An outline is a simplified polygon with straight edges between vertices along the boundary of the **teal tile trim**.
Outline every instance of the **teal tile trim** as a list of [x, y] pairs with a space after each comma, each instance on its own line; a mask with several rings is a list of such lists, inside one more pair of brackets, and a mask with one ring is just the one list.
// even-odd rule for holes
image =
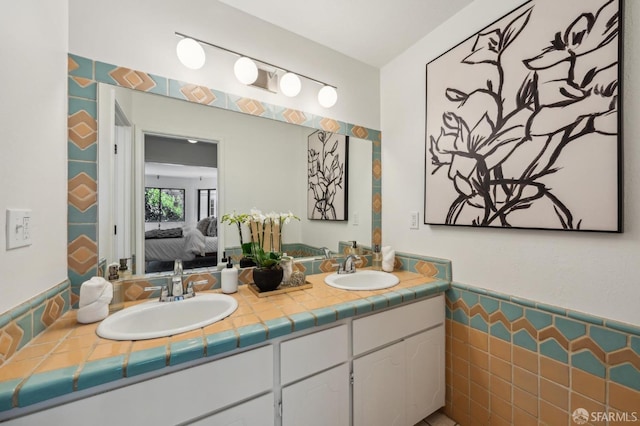
[[495, 337], [499, 338], [504, 341], [511, 342], [511, 336], [510, 331], [506, 328], [502, 322], [496, 322], [490, 326], [490, 334]]
[[121, 356], [107, 358], [100, 360], [88, 362], [83, 366], [77, 381], [77, 390], [81, 390], [120, 379], [123, 378], [123, 365], [125, 358], [122, 354]]
[[338, 320], [354, 316], [356, 313], [356, 308], [354, 304], [350, 302], [346, 302], [341, 304], [335, 305], [333, 307], [336, 311]]
[[[605, 320], [605, 325], [609, 328], [625, 333], [633, 335], [640, 336], [640, 327], [629, 324], [611, 320]], [[640, 353], [640, 351], [636, 352]]]
[[469, 323], [469, 319], [467, 314], [461, 309], [457, 309], [452, 312], [452, 316], [453, 320], [462, 324], [468, 325]]
[[475, 329], [479, 330], [483, 332], [488, 333], [488, 325], [487, 323], [481, 315], [476, 315], [471, 318], [470, 322], [470, 326]]
[[13, 397], [16, 387], [21, 383], [23, 379], [16, 379], [11, 381], [1, 382], [0, 385], [0, 411], [5, 411], [9, 410], [13, 408]]
[[259, 343], [266, 341], [267, 337], [267, 332], [265, 328], [262, 324], [254, 324], [250, 325], [244, 326], [237, 329], [239, 337], [238, 347], [244, 347]]
[[68, 54], [70, 60], [77, 64], [77, 67], [70, 67], [69, 74], [71, 76], [80, 77], [88, 79], [94, 79], [94, 62], [93, 60], [76, 55], [72, 54]]
[[358, 315], [366, 313], [374, 311], [373, 310], [373, 304], [370, 302], [366, 300], [362, 299], [351, 302], [355, 305], [356, 310], [356, 314]]
[[126, 372], [127, 378], [157, 370], [166, 366], [167, 364], [167, 360], [166, 347], [164, 346], [133, 352], [130, 355], [127, 363]]
[[505, 315], [510, 321], [515, 321], [523, 316], [523, 308], [513, 303], [505, 302], [507, 301], [502, 301], [500, 306], [502, 311]]
[[491, 314], [499, 309], [499, 301], [496, 300], [492, 298], [485, 296], [480, 296], [480, 303], [481, 305], [488, 314]]
[[373, 305], [373, 309], [376, 310], [384, 309], [384, 308], [388, 307], [388, 299], [385, 297], [381, 295], [375, 295], [367, 298]]
[[640, 355], [640, 337], [631, 336], [630, 346], [631, 348], [635, 353]]
[[555, 317], [555, 323], [556, 327], [568, 340], [573, 340], [586, 334], [586, 325], [583, 323], [569, 319], [561, 317]]
[[239, 344], [239, 340], [237, 335], [234, 330], [229, 330], [218, 333], [211, 335], [206, 336], [206, 352], [207, 356], [211, 356], [215, 355], [236, 349]]
[[619, 384], [623, 385], [640, 392], [640, 372], [630, 364], [627, 363], [610, 368], [610, 379], [615, 382]]
[[513, 334], [513, 342], [514, 344], [529, 350], [537, 353], [538, 349], [536, 340], [530, 335], [528, 331], [524, 330], [520, 330]]
[[552, 316], [550, 314], [536, 310], [530, 309], [526, 309], [525, 314], [525, 318], [538, 330], [546, 328], [552, 324], [553, 322]]
[[574, 311], [570, 311], [570, 309], [567, 313], [568, 317], [585, 322], [596, 325], [603, 325], [605, 321], [601, 318], [596, 317], [585, 313]]
[[202, 338], [194, 338], [169, 344], [170, 346], [170, 354], [169, 365], [175, 365], [194, 360], [202, 358], [204, 355], [204, 346]]
[[315, 317], [307, 312], [299, 312], [301, 313], [296, 313], [289, 316], [289, 317], [293, 322], [293, 327], [294, 331], [298, 331], [310, 328], [315, 325]]
[[572, 354], [571, 359], [571, 365], [582, 370], [588, 372], [601, 378], [605, 378], [605, 374], [606, 370], [605, 367], [590, 351], [586, 350], [581, 352]]
[[265, 325], [267, 326], [267, 338], [274, 338], [288, 334], [292, 333], [292, 322], [287, 318], [278, 318], [265, 321]]
[[20, 390], [18, 396], [18, 407], [24, 407], [73, 392], [73, 377], [78, 367], [68, 367], [70, 368], [61, 369], [33, 375], [25, 381]]
[[417, 297], [416, 296], [415, 292], [410, 289], [399, 289], [395, 291], [402, 296], [403, 303], [408, 301], [413, 300]]
[[[316, 320], [316, 326], [328, 324], [332, 322], [336, 321], [337, 317], [336, 311], [330, 308], [320, 308], [310, 311], [315, 316]], [[386, 298], [385, 301], [386, 304]]]

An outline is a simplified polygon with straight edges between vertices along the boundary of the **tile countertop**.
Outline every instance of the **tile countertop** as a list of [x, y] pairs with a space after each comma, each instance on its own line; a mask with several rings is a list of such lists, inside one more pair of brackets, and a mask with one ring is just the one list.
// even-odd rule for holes
[[[232, 295], [238, 302], [238, 309], [226, 319], [202, 328], [169, 337], [136, 341], [114, 341], [98, 337], [95, 332], [99, 322], [91, 324], [79, 324], [76, 320], [76, 311], [69, 311], [54, 324], [19, 351], [0, 368], [0, 414], [17, 407], [23, 407], [96, 386], [206, 357], [214, 356], [316, 326], [324, 325], [349, 317], [375, 311], [442, 292], [449, 288], [449, 282], [406, 271], [395, 271], [401, 283], [389, 289], [373, 291], [350, 291], [333, 288], [323, 283], [328, 273], [307, 276], [307, 280], [313, 284], [312, 288], [259, 298], [245, 285], [239, 286], [238, 292]], [[128, 306], [142, 302], [128, 302]], [[221, 290], [207, 291], [215, 294]]]

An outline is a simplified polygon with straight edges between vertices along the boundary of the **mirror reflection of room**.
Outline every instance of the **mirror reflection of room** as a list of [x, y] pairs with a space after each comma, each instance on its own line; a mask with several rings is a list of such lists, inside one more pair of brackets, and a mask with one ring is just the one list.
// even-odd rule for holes
[[144, 134], [145, 178], [144, 202], [145, 208], [145, 273], [172, 271], [175, 259], [181, 259], [185, 269], [216, 266], [218, 259], [217, 213], [217, 144], [204, 141], [151, 134]]

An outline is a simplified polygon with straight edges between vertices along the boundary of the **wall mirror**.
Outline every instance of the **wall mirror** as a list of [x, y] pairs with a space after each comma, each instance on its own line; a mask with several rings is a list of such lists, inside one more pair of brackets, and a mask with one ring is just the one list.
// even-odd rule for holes
[[[197, 140], [200, 146], [214, 146], [212, 153], [199, 155], [205, 163], [191, 166], [215, 169], [215, 178], [204, 185], [158, 184], [159, 189], [185, 189], [185, 200], [206, 200], [216, 220], [217, 258], [221, 258], [223, 250], [240, 245], [237, 228], [219, 222], [224, 213], [247, 212], [255, 208], [265, 212], [292, 212], [301, 219], [287, 224], [283, 232], [284, 243], [297, 243], [337, 250], [339, 241], [354, 240], [370, 247], [372, 235], [372, 141], [350, 137], [348, 159], [348, 221], [320, 221], [307, 219], [307, 138], [315, 129], [214, 107], [201, 105], [160, 95], [98, 83], [98, 171], [99, 175], [98, 236], [98, 258], [115, 263], [119, 258], [136, 257], [137, 275], [143, 272], [145, 245], [145, 232], [158, 228], [158, 223], [145, 222], [145, 188], [153, 187], [146, 176], [160, 180], [162, 166], [189, 169], [178, 154], [182, 149], [169, 150], [162, 145], [162, 140]], [[190, 201], [184, 205], [185, 220], [160, 223], [160, 228], [182, 228], [184, 232], [197, 226], [199, 209], [197, 203]], [[157, 164], [145, 166], [145, 155], [150, 149], [153, 145]], [[216, 190], [203, 195], [202, 189]], [[117, 143], [118, 155], [113, 155]]]

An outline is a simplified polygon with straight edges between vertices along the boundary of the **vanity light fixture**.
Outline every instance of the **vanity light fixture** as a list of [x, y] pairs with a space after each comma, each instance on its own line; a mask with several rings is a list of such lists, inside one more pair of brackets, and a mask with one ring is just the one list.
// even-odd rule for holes
[[193, 139], [187, 139], [188, 142], [192, 144], [194, 144], [198, 142], [197, 140]]
[[[272, 82], [279, 77], [279, 89], [282, 94], [289, 97], [296, 97], [302, 89], [301, 77], [321, 86], [317, 95], [319, 104], [328, 109], [336, 104], [338, 96], [336, 87], [299, 73], [295, 73], [287, 69], [275, 65], [205, 41], [175, 31], [176, 36], [180, 37], [177, 50], [179, 60], [186, 66], [193, 69], [199, 69], [204, 65], [205, 57], [203, 45], [209, 46], [232, 54], [239, 57], [234, 66], [234, 74], [239, 81], [246, 85], [252, 85], [276, 92], [277, 90]], [[268, 74], [267, 82], [261, 82], [260, 75]], [[269, 72], [258, 65], [264, 65], [275, 70]]]

